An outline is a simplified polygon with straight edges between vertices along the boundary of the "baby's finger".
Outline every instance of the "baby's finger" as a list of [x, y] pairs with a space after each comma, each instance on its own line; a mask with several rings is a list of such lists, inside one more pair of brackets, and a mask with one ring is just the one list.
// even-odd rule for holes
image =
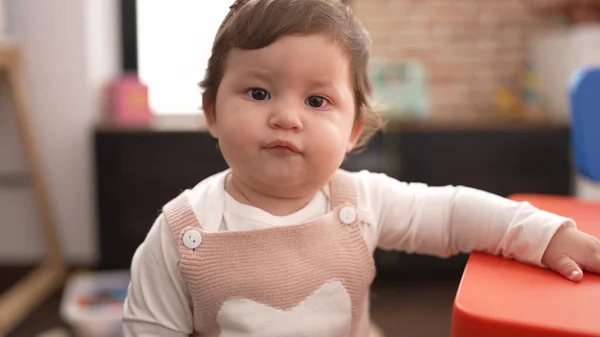
[[577, 282], [581, 281], [583, 277], [583, 273], [581, 269], [576, 262], [566, 255], [563, 255], [557, 259], [553, 265], [549, 266], [557, 272], [566, 278], [572, 281]]
[[585, 270], [596, 273], [600, 273], [600, 241], [594, 238], [591, 242], [589, 251], [585, 258], [581, 263], [582, 266]]
[[583, 268], [587, 271], [600, 274], [600, 255], [596, 255], [594, 256], [589, 258], [583, 266]]

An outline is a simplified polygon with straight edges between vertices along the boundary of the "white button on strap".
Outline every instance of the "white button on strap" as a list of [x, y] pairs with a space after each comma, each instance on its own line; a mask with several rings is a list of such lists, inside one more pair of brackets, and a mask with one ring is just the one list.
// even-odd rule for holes
[[189, 230], [184, 234], [183, 239], [184, 246], [190, 249], [194, 249], [198, 247], [201, 243], [202, 239], [200, 232], [196, 230]]
[[356, 219], [356, 213], [354, 209], [353, 208], [349, 206], [345, 206], [340, 210], [339, 214], [339, 218], [341, 222], [348, 225], [353, 223]]

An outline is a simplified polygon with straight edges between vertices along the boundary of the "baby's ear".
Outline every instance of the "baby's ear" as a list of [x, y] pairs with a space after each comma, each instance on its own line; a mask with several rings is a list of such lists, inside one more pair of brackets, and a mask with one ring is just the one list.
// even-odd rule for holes
[[362, 135], [364, 128], [364, 124], [362, 121], [356, 120], [355, 119], [350, 136], [349, 143], [348, 141], [347, 153], [350, 153], [354, 148], [359, 140], [361, 135]]
[[212, 96], [204, 92], [202, 99], [202, 108], [207, 124], [209, 132], [214, 138], [219, 138], [217, 137], [216, 122], [216, 112], [214, 108], [215, 104], [214, 105], [214, 100], [209, 96]]

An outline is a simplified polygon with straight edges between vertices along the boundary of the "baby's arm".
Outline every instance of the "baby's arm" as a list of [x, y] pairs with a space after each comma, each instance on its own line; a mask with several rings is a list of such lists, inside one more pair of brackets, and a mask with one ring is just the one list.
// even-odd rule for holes
[[378, 214], [379, 248], [446, 257], [463, 252], [480, 251], [537, 265], [542, 265], [541, 261], [545, 250], [556, 231], [562, 226], [571, 227], [576, 226], [572, 220], [540, 210], [527, 203], [520, 203], [472, 188], [448, 186], [442, 187], [431, 187], [421, 184], [411, 184], [403, 183], [382, 174], [371, 174], [360, 173], [362, 181], [368, 180], [371, 208]]
[[180, 275], [178, 265], [179, 255], [175, 240], [162, 214], [156, 221], [149, 232], [145, 240], [138, 248], [133, 258], [131, 270], [131, 281], [124, 306], [123, 325], [124, 337], [142, 336], [147, 337], [187, 337], [192, 333], [193, 325], [190, 300], [186, 285]]

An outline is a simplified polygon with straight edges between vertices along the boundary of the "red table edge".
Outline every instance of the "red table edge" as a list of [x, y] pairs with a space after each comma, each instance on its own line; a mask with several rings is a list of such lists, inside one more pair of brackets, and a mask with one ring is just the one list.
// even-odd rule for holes
[[[471, 311], [464, 307], [457, 301], [462, 290], [463, 286], [463, 280], [469, 268], [469, 263], [474, 256], [479, 255], [487, 255], [486, 253], [478, 252], [472, 252], [469, 257], [462, 275], [459, 284], [453, 304], [451, 324], [451, 337], [463, 337], [457, 334], [462, 333], [465, 325], [468, 325], [469, 336], [480, 336], [478, 331], [487, 332], [492, 329], [501, 336], [505, 327], [504, 323], [501, 319], [496, 319]], [[539, 326], [534, 326], [520, 322], [512, 324], [512, 327], [519, 326], [528, 337], [546, 337], [563, 336], [568, 333], [574, 337], [592, 337], [596, 335], [586, 334], [583, 332], [574, 334], [573, 332], [554, 328], [550, 329]], [[541, 198], [567, 201], [582, 204], [587, 204], [600, 205], [598, 202], [590, 201], [579, 199], [573, 196], [543, 194], [529, 193], [517, 193], [509, 196], [508, 199], [521, 202], [529, 202], [528, 199], [537, 199]], [[536, 206], [533, 201], [532, 206]]]
[[[494, 331], [494, 337], [501, 336], [508, 336], [513, 333], [516, 325], [522, 331], [522, 335], [529, 337], [563, 337], [567, 335], [570, 337], [596, 337], [596, 335], [575, 332], [557, 328], [546, 328], [542, 326], [526, 324], [521, 322], [511, 323], [510, 327], [504, 324], [504, 321], [484, 316], [468, 310], [455, 301], [453, 305], [451, 325], [451, 332], [450, 337], [471, 337], [475, 336], [479, 337], [489, 333], [489, 331]], [[462, 334], [466, 331], [467, 335]]]

